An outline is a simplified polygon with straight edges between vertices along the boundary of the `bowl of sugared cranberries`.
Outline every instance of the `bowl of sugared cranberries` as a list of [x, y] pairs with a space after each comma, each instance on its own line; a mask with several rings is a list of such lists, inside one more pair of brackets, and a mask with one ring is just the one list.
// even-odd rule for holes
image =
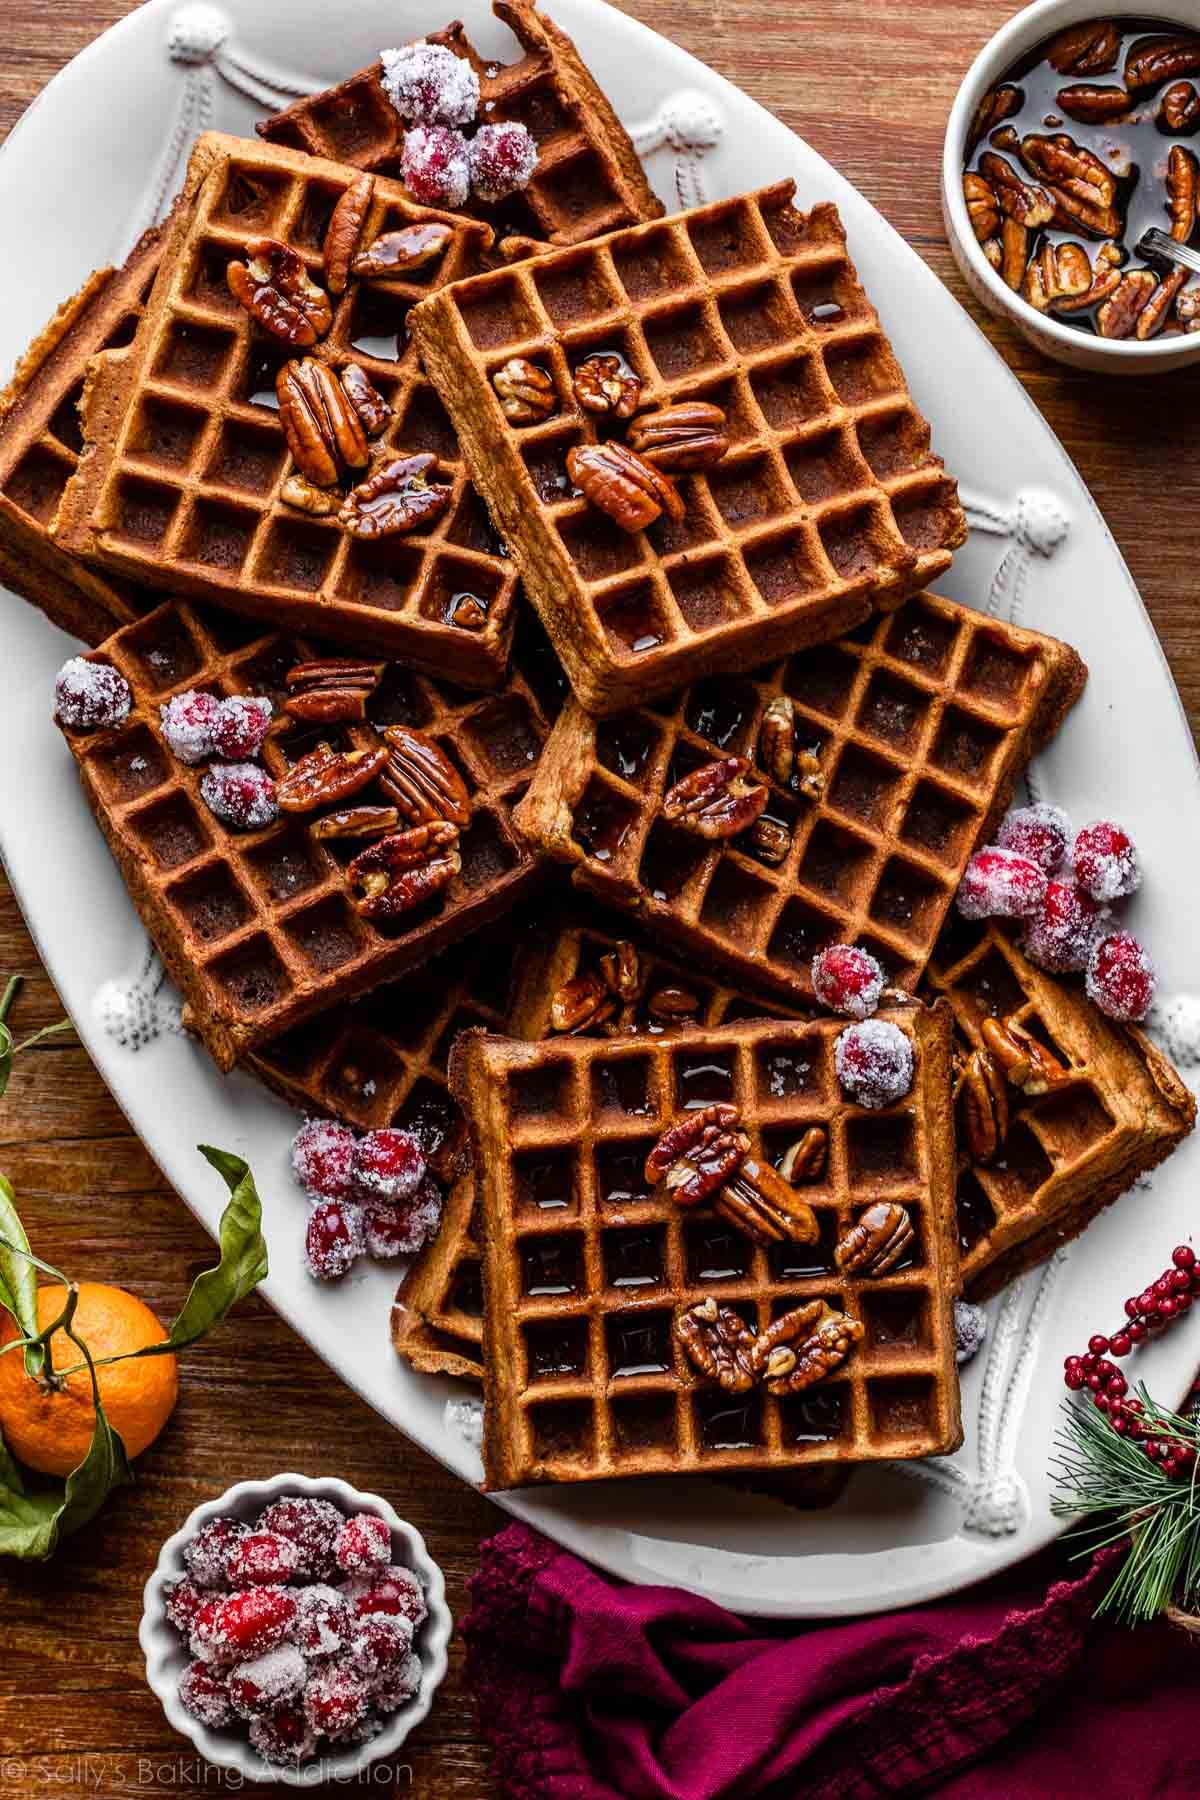
[[198, 1508], [164, 1545], [146, 1588], [139, 1637], [150, 1683], [173, 1727], [191, 1740], [208, 1762], [260, 1782], [312, 1788], [315, 1780], [347, 1780], [398, 1750], [427, 1712], [446, 1671], [451, 1622], [440, 1569], [428, 1555], [423, 1538], [379, 1496], [358, 1492], [339, 1479], [284, 1474], [267, 1481], [243, 1482]]

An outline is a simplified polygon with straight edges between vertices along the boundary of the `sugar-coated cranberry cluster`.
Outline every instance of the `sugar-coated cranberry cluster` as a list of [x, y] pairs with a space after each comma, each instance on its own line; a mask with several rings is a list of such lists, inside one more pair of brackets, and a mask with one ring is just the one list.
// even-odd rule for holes
[[382, 52], [382, 86], [407, 127], [401, 157], [401, 177], [412, 198], [425, 206], [463, 208], [472, 194], [484, 204], [494, 204], [527, 187], [538, 161], [537, 145], [525, 124], [509, 121], [484, 123], [469, 140], [462, 128], [476, 123], [480, 101], [479, 79], [469, 62], [446, 47], [422, 41]]
[[1142, 1401], [1127, 1397], [1128, 1381], [1110, 1358], [1124, 1359], [1140, 1343], [1189, 1311], [1200, 1292], [1200, 1269], [1194, 1249], [1182, 1244], [1173, 1251], [1171, 1266], [1143, 1291], [1124, 1300], [1125, 1322], [1111, 1334], [1092, 1334], [1086, 1353], [1065, 1358], [1064, 1381], [1070, 1391], [1089, 1391], [1093, 1404], [1106, 1415], [1115, 1433], [1138, 1441], [1143, 1453], [1169, 1476], [1191, 1476], [1196, 1457], [1192, 1445], [1164, 1433], [1156, 1423], [1145, 1421]]
[[245, 1723], [251, 1745], [270, 1763], [295, 1767], [312, 1760], [324, 1741], [342, 1746], [367, 1741], [383, 1729], [384, 1719], [419, 1692], [422, 1670], [412, 1642], [427, 1610], [420, 1583], [411, 1570], [393, 1562], [392, 1533], [384, 1520], [365, 1512], [347, 1517], [330, 1502], [299, 1495], [276, 1500], [250, 1525], [225, 1515], [207, 1523], [184, 1549], [185, 1576], [167, 1590], [165, 1616], [188, 1644], [194, 1659], [181, 1674], [177, 1690], [185, 1711], [214, 1730]]
[[256, 761], [266, 739], [273, 713], [272, 701], [264, 696], [233, 695], [221, 698], [204, 689], [192, 689], [174, 696], [160, 707], [160, 731], [165, 742], [177, 759], [191, 767], [216, 757], [201, 779], [200, 794], [214, 816], [238, 830], [258, 830], [272, 823], [278, 814], [274, 781]]
[[400, 1129], [381, 1129], [359, 1134], [346, 1125], [329, 1119], [306, 1119], [292, 1144], [293, 1172], [315, 1204], [309, 1216], [306, 1234], [306, 1260], [310, 1273], [319, 1280], [339, 1280], [363, 1254], [385, 1260], [418, 1251], [436, 1233], [444, 1203], [439, 1186], [429, 1170], [421, 1144], [413, 1133]]
[[1148, 954], [1132, 934], [1114, 926], [1112, 906], [1140, 888], [1143, 872], [1130, 834], [1110, 820], [1094, 821], [1075, 834], [1065, 813], [1057, 807], [1039, 804], [1012, 811], [1000, 825], [995, 844], [977, 851], [969, 861], [957, 897], [958, 910], [968, 919], [1005, 918], [1024, 920], [1024, 950], [1034, 963], [1052, 973], [1084, 973], [1088, 995], [1103, 1013], [1121, 1022], [1138, 1022], [1147, 1016], [1155, 992], [1155, 973]]

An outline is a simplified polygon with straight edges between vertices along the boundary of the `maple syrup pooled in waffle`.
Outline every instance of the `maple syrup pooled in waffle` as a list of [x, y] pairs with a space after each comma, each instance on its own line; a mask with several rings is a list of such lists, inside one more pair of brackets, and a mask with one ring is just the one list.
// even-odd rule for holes
[[[540, 702], [544, 664], [532, 646], [530, 680], [514, 664], [503, 691], [485, 695], [467, 693], [395, 665], [385, 665], [361, 724], [298, 724], [282, 711], [287, 671], [312, 659], [311, 646], [279, 635], [266, 636], [218, 611], [203, 615], [182, 602], [167, 604], [116, 634], [88, 659], [117, 669], [133, 691], [130, 714], [117, 729], [64, 730], [89, 801], [164, 963], [186, 998], [188, 1019], [222, 1069], [331, 1006], [397, 977], [511, 908], [535, 881], [538, 858], [517, 836], [509, 814], [527, 784], [549, 727]], [[352, 797], [302, 813], [284, 810], [265, 827], [235, 829], [213, 814], [201, 789], [213, 765], [189, 766], [172, 754], [160, 714], [164, 702], [192, 691], [267, 696], [277, 708], [260, 760], [276, 784], [323, 741], [336, 752], [378, 752], [385, 728], [406, 725], [433, 741], [465, 788], [465, 823], [439, 852], [430, 844], [417, 857], [422, 869], [434, 858], [450, 864], [446, 885], [391, 919], [366, 915], [360, 906], [376, 877], [355, 885], [347, 864], [390, 838], [317, 835], [314, 826], [337, 807], [395, 807], [390, 764]]]
[[[495, 226], [498, 237], [523, 234], [555, 244], [573, 244], [663, 213], [629, 138], [569, 37], [527, 0], [494, 0], [493, 11], [512, 31], [524, 54], [511, 64], [480, 56], [457, 21], [424, 40], [450, 49], [469, 63], [479, 78], [479, 124], [520, 123], [528, 129], [537, 147], [538, 159], [527, 186], [496, 205], [470, 201], [469, 209]], [[384, 88], [382, 64], [377, 63], [329, 90], [299, 101], [255, 127], [266, 140], [399, 179], [406, 126]]]
[[[637, 917], [708, 967], [726, 969], [736, 981], [812, 1003], [811, 957], [826, 944], [859, 942], [877, 956], [890, 983], [911, 991], [923, 972], [974, 845], [988, 840], [1029, 757], [1057, 730], [1087, 674], [1074, 650], [1052, 638], [1011, 627], [937, 596], [922, 595], [844, 638], [753, 674], [701, 681], [661, 703], [598, 722], [568, 701], [515, 822], [532, 843], [570, 865], [575, 886]], [[706, 836], [663, 809], [675, 785], [731, 756], [743, 759], [747, 770], [733, 785], [767, 794], [754, 823], [730, 836]]]
[[[491, 1487], [668, 1472], [764, 1472], [945, 1453], [961, 1438], [952, 1310], [958, 1279], [953, 1206], [954, 1146], [950, 1110], [950, 1013], [909, 1006], [879, 1016], [909, 1037], [915, 1059], [908, 1097], [874, 1112], [848, 1102], [837, 1083], [834, 1048], [845, 1021], [748, 1021], [662, 1039], [566, 1037], [535, 1046], [479, 1034], [461, 1038], [451, 1057], [451, 1081], [470, 1123], [484, 1239], [486, 1404], [484, 1458]], [[735, 1107], [754, 1158], [777, 1167], [803, 1133], [822, 1132], [828, 1150], [818, 1174], [798, 1190], [818, 1221], [816, 1241], [759, 1244], [700, 1205], [689, 1211], [647, 1180], [646, 1158], [662, 1134], [694, 1110], [722, 1103]], [[712, 1315], [724, 1307], [761, 1336], [782, 1316], [818, 1301], [840, 1320], [845, 1342], [820, 1379], [780, 1395], [760, 1380], [733, 1390], [701, 1375], [685, 1351], [676, 1325], [697, 1306]], [[866, 1210], [882, 1201], [903, 1214], [912, 1235], [887, 1270], [870, 1274], [833, 1259]]]
[[[357, 177], [354, 170], [279, 148], [208, 133], [194, 150], [187, 183], [167, 232], [162, 264], [134, 345], [98, 359], [84, 399], [85, 434], [93, 449], [67, 488], [55, 527], [58, 545], [116, 572], [298, 632], [313, 632], [373, 655], [401, 656], [417, 667], [476, 687], [497, 685], [505, 668], [515, 616], [517, 576], [464, 473], [454, 432], [407, 339], [409, 309], [438, 282], [469, 272], [492, 240], [488, 226], [412, 206], [400, 185], [377, 176], [358, 242], [363, 246], [419, 222], [445, 222], [452, 230], [440, 257], [397, 280], [349, 279], [325, 336], [299, 350], [267, 334], [233, 296], [226, 272], [258, 238], [278, 239], [300, 253], [309, 276], [324, 290], [326, 236], [334, 206]], [[302, 354], [337, 372], [357, 364], [392, 410], [390, 419], [371, 447], [373, 469], [401, 456], [432, 455], [429, 480], [450, 493], [440, 517], [406, 532], [371, 538], [352, 535], [336, 514], [313, 516], [281, 497], [294, 468], [279, 416], [276, 382], [280, 367]]]
[[[1138, 1028], [1112, 1024], [1086, 997], [1083, 988], [1037, 969], [994, 923], [965, 948], [950, 929], [929, 970], [930, 987], [945, 996], [954, 1011], [960, 1062], [958, 1220], [964, 1284], [971, 1299], [986, 1299], [1080, 1233], [1095, 1216], [1171, 1153], [1195, 1124], [1195, 1099], [1169, 1062]], [[1013, 1027], [1036, 1040], [1034, 1068], [1026, 1075], [1021, 1041], [1010, 1052], [1023, 1088], [1004, 1078], [1004, 1042]], [[961, 1090], [973, 1080], [976, 1094]]]
[[[830, 204], [799, 214], [789, 182], [448, 287], [415, 310], [412, 323], [426, 368], [454, 420], [466, 459], [584, 707], [605, 715], [712, 671], [741, 668], [836, 636], [943, 574], [967, 532], [955, 485], [930, 450], [930, 434], [847, 254], [841, 219]], [[657, 409], [697, 403], [719, 409], [728, 449], [716, 462], [668, 477], [678, 495], [638, 530], [633, 515], [586, 497], [571, 454], [637, 441]], [[614, 358], [636, 416], [597, 412], [595, 395], [581, 399], [578, 371], [595, 356]], [[536, 406], [517, 410], [494, 385], [514, 361], [531, 365], [546, 390]]]
[[146, 232], [122, 267], [95, 272], [73, 297], [63, 304], [23, 355], [8, 385], [0, 395], [0, 581], [39, 607], [56, 625], [93, 646], [162, 598], [63, 553], [49, 533], [66, 485], [79, 466], [83, 437], [78, 412], [90, 358], [102, 350], [121, 348], [132, 341], [160, 259], [161, 229]]

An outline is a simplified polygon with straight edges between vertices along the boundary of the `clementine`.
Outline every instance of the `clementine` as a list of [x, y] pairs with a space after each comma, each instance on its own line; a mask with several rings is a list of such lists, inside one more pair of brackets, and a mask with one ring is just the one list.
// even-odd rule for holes
[[[0, 1430], [16, 1459], [38, 1472], [65, 1477], [82, 1462], [90, 1446], [95, 1422], [90, 1378], [85, 1368], [69, 1376], [64, 1389], [47, 1391], [26, 1375], [20, 1350], [0, 1356]], [[157, 1438], [177, 1402], [179, 1369], [174, 1353], [113, 1364], [96, 1370], [101, 1399], [108, 1422], [118, 1431], [132, 1459]], [[96, 1359], [162, 1342], [168, 1334], [142, 1300], [112, 1285], [81, 1281], [73, 1328]], [[37, 1299], [39, 1328], [44, 1328], [61, 1313], [66, 1294], [60, 1285], [39, 1287]], [[65, 1369], [83, 1360], [77, 1346], [59, 1330], [49, 1340], [55, 1369]], [[6, 1312], [0, 1312], [0, 1348], [19, 1335], [15, 1323]]]

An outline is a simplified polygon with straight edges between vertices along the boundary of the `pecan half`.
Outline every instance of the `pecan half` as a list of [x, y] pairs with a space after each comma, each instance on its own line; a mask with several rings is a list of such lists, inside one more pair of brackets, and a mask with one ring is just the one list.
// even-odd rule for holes
[[346, 872], [360, 915], [381, 923], [390, 922], [439, 893], [462, 869], [457, 826], [440, 821], [388, 836], [369, 846], [349, 863]]
[[760, 727], [758, 743], [758, 757], [761, 765], [770, 778], [786, 789], [790, 784], [795, 764], [796, 742], [795, 707], [790, 696], [781, 694], [773, 697], [766, 706]]
[[914, 1234], [911, 1218], [906, 1208], [894, 1202], [875, 1202], [839, 1238], [834, 1251], [835, 1266], [843, 1273], [875, 1277], [885, 1274], [896, 1265], [912, 1243]]
[[1066, 313], [1083, 310], [1104, 300], [1115, 291], [1121, 280], [1121, 249], [1115, 243], [1105, 243], [1098, 247], [1093, 265], [1090, 287], [1080, 296], [1059, 299], [1055, 304], [1055, 311]]
[[1131, 96], [1124, 87], [1080, 83], [1061, 88], [1056, 95], [1056, 103], [1059, 109], [1069, 117], [1079, 122], [1093, 124], [1114, 120], [1127, 112], [1132, 104]]
[[553, 995], [550, 1008], [550, 1022], [552, 1031], [565, 1034], [583, 1033], [613, 1017], [617, 1009], [615, 1000], [600, 976], [595, 971], [587, 971], [564, 983]]
[[341, 723], [365, 720], [367, 703], [382, 679], [386, 664], [346, 658], [328, 658], [295, 665], [286, 675], [287, 694], [283, 708], [292, 718], [319, 723]]
[[796, 757], [792, 785], [802, 796], [814, 801], [820, 800], [825, 791], [826, 779], [820, 765], [818, 751], [814, 750], [798, 751]]
[[482, 631], [486, 626], [488, 619], [488, 609], [476, 595], [464, 594], [457, 599], [449, 622], [459, 628], [474, 632]]
[[402, 724], [386, 727], [382, 734], [387, 750], [386, 763], [380, 778], [380, 785], [396, 802], [408, 824], [414, 826], [443, 820], [463, 830], [471, 820], [471, 802], [463, 779], [440, 745], [423, 732]]
[[392, 409], [379, 392], [364, 370], [358, 364], [350, 363], [341, 369], [339, 378], [344, 392], [358, 416], [364, 430], [369, 438], [378, 437], [392, 417]]
[[722, 1186], [713, 1201], [714, 1210], [756, 1242], [763, 1245], [786, 1240], [807, 1244], [817, 1243], [819, 1236], [819, 1223], [813, 1209], [799, 1193], [771, 1164], [747, 1154]]
[[791, 831], [780, 822], [761, 815], [751, 826], [748, 839], [750, 845], [761, 860], [769, 866], [780, 866], [786, 859], [793, 841]]
[[1197, 217], [1197, 185], [1200, 166], [1194, 153], [1180, 145], [1172, 145], [1168, 156], [1166, 179], [1167, 204], [1171, 219], [1170, 236], [1177, 241], [1186, 244], [1195, 226]]
[[1055, 70], [1063, 74], [1092, 74], [1107, 73], [1115, 67], [1120, 48], [1121, 34], [1111, 21], [1095, 20], [1067, 28], [1055, 36], [1046, 48], [1045, 56]]
[[982, 244], [981, 248], [985, 258], [996, 273], [1002, 273], [1004, 256], [1000, 238], [991, 238]]
[[764, 784], [746, 779], [750, 765], [745, 757], [729, 756], [701, 766], [679, 780], [666, 793], [662, 802], [663, 817], [680, 827], [709, 840], [728, 839], [746, 828], [764, 811], [770, 793]]
[[675, 1333], [689, 1359], [698, 1371], [727, 1391], [736, 1393], [747, 1392], [755, 1385], [758, 1373], [753, 1358], [755, 1337], [738, 1313], [710, 1297], [678, 1315], [675, 1324]]
[[1191, 82], [1182, 81], [1171, 84], [1162, 95], [1158, 115], [1158, 122], [1161, 128], [1172, 133], [1190, 134], [1200, 122], [1200, 94]]
[[1022, 285], [1029, 254], [1030, 232], [1014, 218], [1006, 217], [1002, 220], [1000, 273], [1008, 286], [1015, 291], [1019, 291]]
[[1099, 237], [1114, 238], [1120, 235], [1120, 219], [1115, 209], [1116, 181], [1112, 172], [1089, 150], [1077, 144], [1067, 134], [1053, 135], [1029, 134], [1021, 141], [1021, 156], [1026, 168], [1049, 186], [1054, 205], [1054, 222], [1069, 230], [1072, 223]]
[[337, 805], [361, 791], [378, 775], [386, 764], [387, 752], [383, 746], [368, 750], [339, 751], [323, 742], [316, 749], [299, 759], [277, 783], [276, 796], [280, 810], [290, 813], [306, 813], [327, 805]]
[[685, 507], [671, 479], [622, 443], [612, 440], [604, 443], [579, 446], [568, 451], [566, 461], [568, 475], [590, 503], [606, 513], [622, 529], [632, 533], [643, 530], [665, 513], [677, 523], [684, 518]]
[[621, 419], [631, 419], [637, 408], [643, 388], [642, 380], [617, 353], [596, 353], [589, 356], [574, 369], [572, 380], [573, 392], [578, 405], [586, 411]]
[[389, 460], [348, 495], [339, 516], [345, 530], [358, 539], [372, 540], [391, 535], [427, 530], [449, 507], [452, 496], [451, 487], [430, 484], [426, 476], [437, 460], [428, 452]]
[[1189, 288], [1179, 294], [1175, 307], [1176, 318], [1186, 331], [1193, 332], [1200, 328], [1200, 288], [1195, 289]]
[[1133, 89], [1151, 88], [1166, 80], [1173, 80], [1200, 70], [1200, 38], [1195, 35], [1157, 35], [1143, 39], [1133, 46], [1125, 65], [1124, 80], [1126, 86]]
[[968, 157], [982, 138], [1020, 109], [1024, 102], [1024, 91], [1012, 84], [1004, 83], [986, 92], [977, 108], [968, 131], [966, 153]]
[[556, 411], [557, 397], [553, 379], [546, 371], [525, 357], [513, 357], [492, 375], [492, 383], [505, 417], [514, 425], [525, 425], [542, 421]]
[[1123, 274], [1111, 296], [1099, 307], [1096, 317], [1096, 327], [1100, 336], [1109, 339], [1122, 339], [1130, 337], [1135, 331], [1140, 314], [1149, 303], [1157, 285], [1157, 277], [1149, 269], [1134, 269]]
[[986, 1018], [979, 1029], [984, 1045], [1009, 1083], [1028, 1097], [1039, 1096], [1069, 1080], [1069, 1072], [1047, 1048], [1015, 1019]]
[[392, 807], [367, 805], [330, 813], [314, 821], [310, 828], [313, 837], [319, 839], [355, 839], [381, 836], [395, 831], [400, 822], [398, 810]]
[[827, 1159], [827, 1134], [821, 1126], [811, 1126], [786, 1149], [779, 1163], [779, 1173], [788, 1184], [819, 1180], [824, 1172]]
[[366, 467], [371, 455], [361, 422], [332, 368], [313, 357], [285, 362], [277, 374], [276, 387], [280, 416], [288, 446], [301, 473], [316, 487], [331, 487], [345, 470]]
[[965, 1058], [956, 1086], [959, 1120], [966, 1148], [973, 1163], [983, 1165], [993, 1161], [1007, 1135], [1009, 1112], [1006, 1083], [992, 1055], [985, 1049], [975, 1049]]
[[227, 271], [227, 283], [235, 298], [265, 331], [295, 349], [311, 347], [330, 330], [334, 313], [327, 293], [311, 279], [300, 255], [288, 245], [272, 238], [258, 238], [247, 242], [247, 260], [230, 262]]
[[669, 1198], [677, 1205], [688, 1208], [699, 1204], [719, 1190], [749, 1152], [749, 1138], [739, 1129], [740, 1117], [737, 1107], [727, 1103], [715, 1103], [684, 1116], [665, 1131], [647, 1155], [644, 1178], [653, 1186], [664, 1180]]
[[1138, 340], [1145, 341], [1156, 335], [1164, 324], [1174, 302], [1189, 274], [1188, 270], [1178, 267], [1159, 281], [1148, 301], [1137, 317], [1135, 335]]
[[373, 194], [374, 178], [368, 174], [361, 174], [351, 182], [340, 197], [331, 216], [325, 238], [323, 251], [327, 286], [330, 293], [339, 296], [345, 291]]
[[288, 476], [280, 490], [280, 502], [316, 517], [329, 516], [339, 508], [341, 503], [341, 495], [328, 488], [319, 488], [297, 471]]
[[675, 984], [666, 984], [655, 991], [647, 1002], [647, 1013], [652, 1020], [665, 1023], [673, 1023], [698, 1017], [700, 1010], [700, 1000], [698, 995], [682, 986]]
[[601, 956], [599, 962], [600, 971], [608, 991], [627, 1003], [634, 1000], [639, 992], [641, 977], [640, 959], [636, 946], [629, 940], [618, 940], [613, 950]]
[[978, 172], [968, 172], [963, 175], [963, 194], [971, 224], [977, 240], [981, 243], [995, 236], [1000, 226], [1000, 213], [996, 196], [989, 182]]
[[1054, 214], [1054, 202], [1044, 189], [1025, 182], [1015, 168], [1003, 157], [987, 150], [979, 159], [979, 172], [989, 183], [1001, 212], [1008, 218], [1028, 229], [1048, 223]]
[[383, 234], [353, 259], [352, 272], [358, 278], [384, 283], [403, 279], [413, 271], [427, 266], [441, 258], [454, 235], [453, 228], [445, 223], [431, 221], [412, 225]]
[[653, 466], [664, 471], [684, 473], [712, 467], [724, 458], [730, 446], [726, 415], [722, 408], [709, 402], [679, 402], [644, 415], [630, 424], [626, 441], [633, 451]]
[[751, 1354], [755, 1371], [763, 1377], [768, 1394], [779, 1397], [794, 1394], [820, 1382], [844, 1361], [852, 1348], [864, 1335], [864, 1326], [817, 1299], [779, 1317], [755, 1339]]
[[1075, 243], [1054, 244], [1047, 242], [1030, 260], [1021, 290], [1024, 298], [1037, 310], [1044, 312], [1063, 299], [1076, 298], [1090, 288], [1092, 276], [1090, 259], [1084, 247]]

